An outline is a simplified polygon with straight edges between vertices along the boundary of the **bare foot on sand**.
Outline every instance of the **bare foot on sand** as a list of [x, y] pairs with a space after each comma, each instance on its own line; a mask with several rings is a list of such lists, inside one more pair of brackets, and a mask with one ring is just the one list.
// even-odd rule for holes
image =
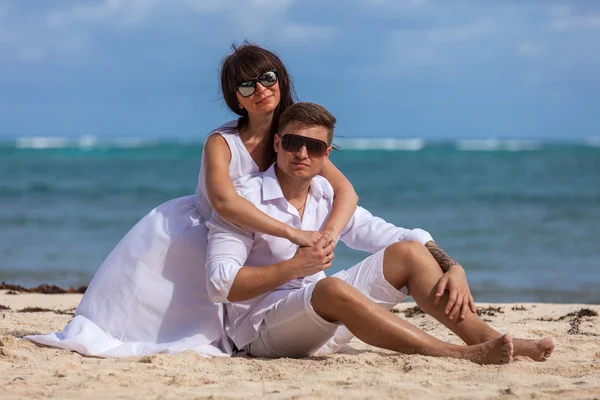
[[476, 363], [481, 364], [506, 364], [511, 362], [513, 357], [513, 340], [510, 334], [506, 334], [478, 345], [472, 346], [473, 352], [467, 358]]
[[514, 356], [525, 356], [537, 361], [545, 361], [552, 353], [555, 346], [552, 338], [547, 338], [543, 339], [534, 340], [530, 339], [514, 339]]

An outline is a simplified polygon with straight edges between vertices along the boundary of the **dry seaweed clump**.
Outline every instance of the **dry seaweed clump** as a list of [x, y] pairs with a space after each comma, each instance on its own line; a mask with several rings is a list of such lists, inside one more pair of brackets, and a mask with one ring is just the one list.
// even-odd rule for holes
[[578, 311], [568, 313], [558, 318], [554, 319], [550, 317], [544, 317], [537, 319], [540, 321], [552, 322], [561, 321], [566, 319], [573, 318], [569, 321], [570, 325], [570, 329], [566, 332], [572, 335], [576, 335], [599, 336], [595, 333], [583, 332], [580, 329], [580, 324], [585, 321], [587, 317], [594, 317], [599, 316], [597, 312], [588, 308], [582, 308]]
[[563, 320], [570, 317], [580, 318], [585, 317], [591, 317], [598, 316], [597, 312], [588, 308], [583, 308], [576, 312], [572, 312], [558, 318], [557, 321]]
[[56, 310], [38, 307], [27, 307], [22, 309], [17, 311], [17, 312], [22, 313], [28, 313], [45, 312], [49, 312], [61, 315], [74, 315], [74, 313], [69, 311], [70, 310]]
[[17, 311], [17, 312], [21, 313], [25, 313], [44, 312], [53, 312], [53, 310], [45, 308], [37, 307], [27, 307], [22, 309]]
[[511, 308], [512, 311], [525, 311], [528, 309], [524, 306], [520, 305], [516, 305]]
[[564, 316], [559, 318], [559, 320], [564, 319], [570, 317], [574, 317], [570, 322], [571, 328], [566, 332], [569, 334], [576, 335], [581, 334], [591, 336], [597, 336], [596, 334], [585, 332], [580, 331], [580, 324], [584, 321], [583, 317], [595, 317], [599, 315], [596, 311], [586, 308], [582, 308], [577, 312], [569, 313]]
[[504, 312], [501, 307], [497, 307], [489, 306], [487, 308], [483, 308], [477, 309], [477, 315], [481, 316], [484, 315], [495, 316], [497, 312], [498, 313], [503, 314]]
[[7, 290], [10, 292], [6, 294], [16, 294], [19, 292], [31, 293], [52, 294], [83, 294], [87, 288], [87, 286], [81, 286], [77, 288], [69, 287], [68, 289], [64, 289], [58, 286], [54, 285], [42, 284], [32, 288], [26, 288], [20, 285], [9, 284], [4, 281], [0, 283], [0, 290]]
[[425, 315], [426, 313], [418, 306], [414, 306], [403, 311], [403, 312], [407, 318], [411, 318], [416, 316], [419, 315]]

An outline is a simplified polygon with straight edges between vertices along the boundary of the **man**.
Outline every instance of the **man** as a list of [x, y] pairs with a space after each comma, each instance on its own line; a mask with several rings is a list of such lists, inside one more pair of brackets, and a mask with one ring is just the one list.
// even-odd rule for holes
[[[215, 214], [207, 225], [210, 229], [207, 256], [207, 285], [212, 301], [225, 303], [227, 314], [225, 325], [228, 334], [238, 349], [260, 357], [301, 357], [314, 354], [333, 338], [341, 326], [366, 343], [398, 352], [461, 358], [484, 364], [510, 363], [514, 354], [541, 360], [549, 356], [554, 346], [551, 339], [537, 340], [514, 340], [493, 330], [468, 307], [469, 300], [458, 302], [440, 289], [449, 280], [460, 280], [464, 273], [433, 241], [429, 233], [419, 229], [411, 230], [396, 227], [358, 207], [352, 219], [339, 237], [348, 247], [374, 253], [359, 264], [328, 278], [323, 271], [331, 266], [335, 241], [324, 235], [314, 246], [301, 248], [283, 239], [239, 228]], [[336, 119], [321, 106], [310, 103], [298, 103], [286, 110], [280, 118], [280, 131], [275, 137], [276, 163], [263, 173], [242, 179], [236, 183], [238, 193], [266, 213], [297, 228], [319, 231], [329, 216], [333, 200], [333, 192], [328, 182], [318, 175], [330, 151]], [[461, 346], [439, 341], [387, 311], [410, 294], [423, 310], [442, 322], [469, 345]], [[450, 269], [444, 274], [439, 265]], [[460, 310], [460, 318], [454, 318]]]

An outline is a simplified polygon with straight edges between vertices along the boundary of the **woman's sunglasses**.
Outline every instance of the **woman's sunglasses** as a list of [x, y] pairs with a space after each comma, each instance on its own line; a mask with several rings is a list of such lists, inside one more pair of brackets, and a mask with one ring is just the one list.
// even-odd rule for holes
[[286, 151], [294, 153], [298, 152], [305, 145], [307, 152], [310, 157], [323, 157], [326, 152], [328, 147], [327, 143], [321, 140], [306, 137], [294, 134], [289, 133], [287, 134], [283, 134], [282, 139], [282, 148]]
[[264, 87], [271, 87], [277, 83], [277, 74], [276, 70], [272, 70], [266, 72], [262, 74], [256, 78], [248, 81], [243, 82], [235, 89], [244, 97], [248, 97], [252, 95], [256, 90], [256, 85], [258, 81]]

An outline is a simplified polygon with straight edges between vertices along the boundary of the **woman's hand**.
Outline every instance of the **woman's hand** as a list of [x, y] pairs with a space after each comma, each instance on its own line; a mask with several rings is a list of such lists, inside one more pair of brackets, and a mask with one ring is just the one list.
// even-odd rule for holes
[[335, 243], [337, 243], [340, 233], [331, 229], [325, 229], [322, 231], [322, 235], [327, 236], [331, 239], [334, 240]]
[[327, 236], [323, 235], [316, 243], [310, 246], [303, 246], [299, 247], [294, 256], [289, 262], [290, 272], [293, 274], [294, 278], [300, 278], [314, 274], [325, 270], [330, 267], [335, 256], [333, 250], [335, 246], [335, 241], [331, 239]]
[[309, 247], [314, 245], [320, 240], [323, 235], [321, 232], [315, 231], [308, 231], [292, 228], [288, 236], [288, 240], [297, 245], [305, 247]]

